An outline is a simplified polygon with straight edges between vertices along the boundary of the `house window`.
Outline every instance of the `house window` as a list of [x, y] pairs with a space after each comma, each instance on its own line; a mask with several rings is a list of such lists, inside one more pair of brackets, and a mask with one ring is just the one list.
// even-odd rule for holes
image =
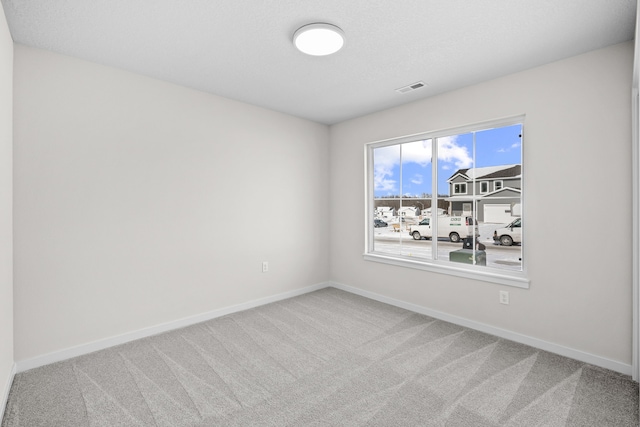
[[467, 188], [466, 183], [457, 183], [453, 185], [454, 189], [453, 193], [456, 194], [467, 194]]
[[[525, 267], [522, 231], [522, 140], [524, 116], [518, 117], [366, 144], [367, 178], [367, 225], [365, 259], [521, 287], [529, 287]], [[397, 212], [404, 212], [403, 207], [420, 206], [421, 216], [395, 216], [389, 219], [389, 227], [374, 227], [372, 218], [377, 207], [393, 205]], [[505, 180], [510, 181], [507, 189], [502, 185]], [[494, 190], [505, 188], [499, 194]], [[489, 190], [493, 181], [494, 192]]]

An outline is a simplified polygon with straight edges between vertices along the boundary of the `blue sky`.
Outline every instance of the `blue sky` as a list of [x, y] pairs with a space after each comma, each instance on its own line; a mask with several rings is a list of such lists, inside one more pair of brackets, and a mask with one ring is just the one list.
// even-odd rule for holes
[[[473, 133], [438, 138], [438, 194], [449, 194], [447, 180], [456, 170], [464, 168], [521, 164], [521, 139], [522, 125], [509, 126], [476, 132], [475, 166], [474, 164]], [[374, 149], [374, 197], [381, 197], [393, 195], [420, 196], [424, 193], [431, 194], [432, 190], [431, 140], [413, 142], [395, 146]], [[402, 181], [399, 174], [402, 166]], [[402, 152], [402, 165], [400, 164], [401, 150]]]

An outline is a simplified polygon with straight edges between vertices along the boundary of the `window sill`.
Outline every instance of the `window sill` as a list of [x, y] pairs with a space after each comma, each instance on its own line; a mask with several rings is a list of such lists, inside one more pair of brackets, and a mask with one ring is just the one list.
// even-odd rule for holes
[[416, 269], [454, 276], [467, 278], [481, 281], [522, 288], [528, 289], [530, 285], [530, 280], [525, 276], [523, 272], [513, 272], [508, 274], [455, 266], [448, 262], [440, 264], [433, 261], [427, 262], [410, 257], [390, 256], [388, 254], [372, 253], [365, 253], [363, 256], [364, 260], [369, 261]]

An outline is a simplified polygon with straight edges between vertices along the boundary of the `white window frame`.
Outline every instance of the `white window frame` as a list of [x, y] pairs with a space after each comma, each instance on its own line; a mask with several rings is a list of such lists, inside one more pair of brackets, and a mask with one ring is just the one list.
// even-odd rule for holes
[[[481, 181], [480, 180], [479, 185], [480, 194], [484, 194], [489, 193], [490, 183], [489, 181]], [[483, 185], [486, 185], [486, 189], [484, 192], [483, 189]]]
[[[448, 261], [419, 259], [413, 257], [374, 251], [374, 231], [373, 223], [374, 201], [374, 161], [373, 157], [374, 149], [389, 146], [422, 140], [435, 139], [447, 136], [472, 132], [513, 125], [522, 124], [524, 137], [525, 114], [458, 127], [427, 132], [396, 138], [366, 143], [364, 147], [365, 156], [365, 196], [365, 245], [363, 257], [366, 261], [376, 262], [455, 276], [522, 288], [529, 288], [530, 282], [527, 273], [525, 258], [525, 235], [522, 239], [521, 254], [523, 261], [522, 271], [511, 271], [488, 267], [484, 267], [454, 263]], [[437, 209], [432, 209], [431, 224], [437, 224]], [[524, 190], [521, 195], [521, 205], [524, 212]], [[437, 252], [437, 239], [432, 239], [431, 242]], [[522, 189], [525, 189], [524, 174], [521, 178]], [[437, 206], [437, 202], [432, 202], [432, 206]], [[521, 161], [524, 165], [524, 155]], [[433, 197], [437, 199], [437, 192]]]
[[[495, 191], [496, 191], [500, 190], [504, 188], [503, 180], [497, 180], [493, 182], [494, 190]], [[499, 182], [500, 187], [498, 188], [497, 189], [497, 185]]]
[[[452, 183], [453, 191], [453, 195], [466, 195], [468, 190], [468, 187], [466, 182], [460, 182], [456, 183]], [[460, 186], [464, 185], [464, 192], [459, 191], [458, 193], [456, 190], [456, 185]]]

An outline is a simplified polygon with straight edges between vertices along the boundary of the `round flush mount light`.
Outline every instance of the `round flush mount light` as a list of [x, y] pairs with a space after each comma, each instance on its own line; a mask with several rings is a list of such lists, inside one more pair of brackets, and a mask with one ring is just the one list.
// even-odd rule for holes
[[294, 34], [293, 40], [294, 44], [300, 51], [309, 55], [318, 56], [330, 55], [340, 50], [344, 44], [344, 34], [341, 29], [333, 25], [325, 23], [312, 23], [304, 26], [298, 29]]

